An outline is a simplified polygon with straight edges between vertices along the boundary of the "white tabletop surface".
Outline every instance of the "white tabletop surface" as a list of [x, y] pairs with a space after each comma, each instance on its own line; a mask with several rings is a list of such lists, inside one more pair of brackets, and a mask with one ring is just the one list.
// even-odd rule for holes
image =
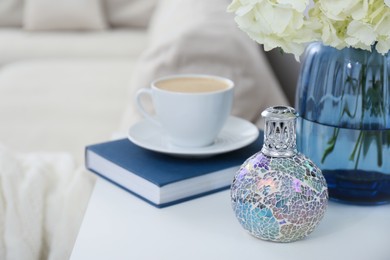
[[157, 209], [141, 200], [100, 178], [96, 184], [74, 248], [71, 259], [224, 259], [258, 259], [277, 260], [281, 259], [302, 260], [337, 260], [341, 259], [354, 260], [390, 260], [390, 205], [368, 207], [347, 205], [330, 202], [328, 209], [323, 220], [314, 232], [307, 238], [297, 242], [284, 244], [262, 241], [251, 236], [239, 225], [230, 206], [229, 191], [225, 191], [162, 209]]

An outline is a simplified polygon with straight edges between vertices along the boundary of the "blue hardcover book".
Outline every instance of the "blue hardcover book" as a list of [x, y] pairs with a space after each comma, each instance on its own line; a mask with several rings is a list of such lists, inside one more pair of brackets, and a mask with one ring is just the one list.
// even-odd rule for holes
[[137, 146], [127, 139], [123, 139], [92, 145], [86, 147], [86, 168], [116, 185], [157, 207], [161, 208], [209, 194], [229, 188], [235, 173], [243, 162], [249, 157], [261, 149], [263, 141], [263, 133], [260, 132], [258, 139], [251, 144], [243, 148], [231, 152], [218, 155], [207, 158], [178, 158], [163, 154], [150, 151]]

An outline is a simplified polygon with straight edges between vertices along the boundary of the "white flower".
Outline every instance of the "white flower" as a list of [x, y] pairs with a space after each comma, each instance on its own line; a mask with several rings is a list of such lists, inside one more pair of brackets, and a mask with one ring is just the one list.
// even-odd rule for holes
[[355, 20], [364, 20], [367, 16], [369, 13], [369, 2], [366, 0], [359, 0], [361, 1], [356, 1], [356, 3], [351, 5], [346, 11], [347, 14], [351, 14], [352, 18]]
[[376, 48], [378, 52], [384, 54], [388, 52], [390, 48], [390, 11], [389, 9], [386, 13], [382, 14], [381, 18], [375, 27], [375, 31], [376, 31], [378, 35], [377, 40]]
[[325, 44], [337, 48], [351, 47], [371, 50], [371, 46], [376, 42], [376, 49], [381, 53], [387, 53], [390, 48], [390, 0], [311, 0], [257, 0], [234, 0], [229, 6], [227, 11], [236, 13], [235, 19], [240, 28], [258, 43], [263, 44], [266, 51], [279, 47], [288, 53], [293, 53], [297, 60], [308, 42], [321, 41]]
[[343, 26], [342, 22], [333, 22], [326, 18], [324, 18], [320, 21], [322, 21], [322, 32], [321, 39], [324, 44], [327, 45], [340, 49], [346, 46], [346, 45], [343, 39], [344, 35], [337, 32], [341, 32], [339, 28]]
[[[295, 54], [296, 58], [304, 51], [304, 47], [302, 40], [311, 35], [310, 33], [306, 35], [302, 35], [302, 31], [304, 31], [304, 21], [305, 17], [303, 13], [309, 3], [309, 0], [283, 0], [275, 1], [261, 0], [245, 1], [247, 5], [243, 5], [244, 1], [236, 0], [228, 7], [228, 11], [234, 11], [236, 15], [235, 19], [241, 29], [248, 33], [251, 38], [264, 45], [265, 50], [270, 50], [277, 47], [281, 47], [284, 51]], [[307, 38], [306, 42], [310, 40]]]
[[372, 27], [368, 24], [360, 21], [356, 21], [354, 20], [348, 25], [347, 30], [347, 35], [348, 35], [345, 39], [345, 41], [348, 45], [367, 50], [371, 50], [371, 45], [374, 44], [377, 35]]
[[385, 13], [381, 16], [381, 18], [378, 22], [375, 27], [375, 31], [380, 35], [384, 35], [389, 37], [390, 35], [390, 11], [389, 11]]
[[303, 13], [308, 5], [309, 5], [309, 0], [281, 0], [277, 1], [279, 4], [287, 6], [291, 6], [292, 8], [293, 9], [299, 12]]
[[348, 14], [347, 10], [356, 4], [357, 0], [326, 0], [324, 1], [318, 1], [319, 6], [323, 14], [327, 17], [331, 19], [336, 21], [340, 21], [345, 20]]
[[390, 48], [390, 39], [389, 37], [385, 38], [380, 37], [377, 41], [376, 48], [376, 49], [379, 53], [384, 54], [388, 53], [388, 52]]

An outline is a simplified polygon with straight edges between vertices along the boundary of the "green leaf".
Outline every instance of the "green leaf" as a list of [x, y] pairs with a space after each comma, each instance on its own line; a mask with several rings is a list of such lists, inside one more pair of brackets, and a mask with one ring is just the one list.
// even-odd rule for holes
[[321, 162], [322, 163], [324, 163], [325, 160], [328, 155], [334, 150], [337, 140], [338, 135], [340, 130], [339, 128], [335, 128], [333, 132], [333, 133], [332, 137], [328, 140], [328, 146], [325, 150], [322, 157]]
[[361, 147], [361, 141], [363, 136], [363, 132], [361, 131], [359, 134], [359, 136], [356, 142], [353, 150], [349, 158], [349, 160], [354, 161], [355, 159], [356, 152], [357, 152], [359, 147]]
[[377, 149], [377, 162], [379, 167], [381, 167], [383, 162], [382, 160], [383, 154], [382, 139], [380, 133], [377, 133], [375, 137], [376, 137]]
[[363, 139], [363, 155], [366, 156], [369, 150], [372, 140], [372, 136], [369, 132]]

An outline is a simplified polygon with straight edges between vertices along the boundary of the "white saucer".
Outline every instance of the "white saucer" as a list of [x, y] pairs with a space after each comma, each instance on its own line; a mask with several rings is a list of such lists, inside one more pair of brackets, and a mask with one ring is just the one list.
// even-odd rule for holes
[[137, 145], [146, 149], [171, 155], [180, 156], [202, 157], [214, 155], [231, 151], [244, 147], [252, 143], [259, 136], [259, 131], [257, 127], [250, 122], [237, 117], [230, 116], [213, 144], [207, 147], [191, 148], [175, 146], [169, 143], [161, 128], [146, 120], [141, 121], [132, 126], [129, 130], [128, 135], [128, 139]]

